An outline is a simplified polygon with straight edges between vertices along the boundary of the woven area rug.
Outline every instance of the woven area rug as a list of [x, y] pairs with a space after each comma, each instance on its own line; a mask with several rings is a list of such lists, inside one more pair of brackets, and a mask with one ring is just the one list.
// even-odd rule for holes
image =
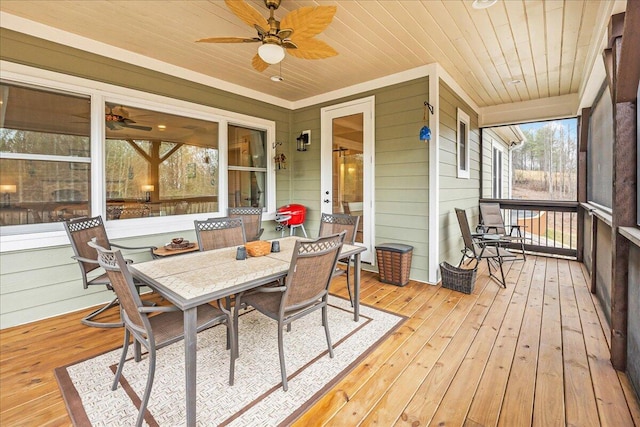
[[[197, 425], [248, 426], [273, 426], [290, 424], [355, 366], [384, 339], [403, 323], [403, 317], [362, 305], [360, 321], [355, 323], [349, 301], [330, 296], [329, 326], [334, 347], [335, 358], [329, 357], [319, 311], [293, 322], [291, 332], [285, 333], [285, 355], [289, 385], [287, 393], [282, 390], [277, 346], [276, 322], [255, 311], [244, 313], [239, 320], [239, 336], [240, 358], [236, 361], [235, 386], [228, 386], [229, 353], [226, 349], [226, 327], [218, 326], [198, 334], [197, 369]], [[117, 349], [87, 360], [56, 369], [55, 374], [74, 425], [115, 426], [127, 426], [134, 425], [147, 376], [148, 360], [145, 355], [140, 363], [130, 360], [125, 363], [122, 380], [116, 391], [110, 391], [121, 349]], [[149, 425], [176, 426], [185, 424], [184, 346], [182, 341], [159, 350], [157, 357], [156, 375], [145, 420]], [[134, 357], [131, 346], [128, 357]]]

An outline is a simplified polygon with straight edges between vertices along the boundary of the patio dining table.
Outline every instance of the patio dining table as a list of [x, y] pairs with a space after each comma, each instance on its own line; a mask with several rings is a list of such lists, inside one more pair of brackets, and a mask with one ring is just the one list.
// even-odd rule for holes
[[[255, 288], [282, 278], [287, 274], [296, 240], [307, 240], [293, 236], [279, 239], [281, 252], [272, 253], [259, 257], [249, 257], [245, 260], [236, 260], [236, 247], [193, 253], [129, 265], [132, 274], [183, 311], [184, 316], [185, 373], [186, 387], [186, 424], [193, 427], [196, 423], [196, 355], [197, 341], [196, 324], [197, 306]], [[352, 256], [354, 260], [354, 321], [359, 321], [359, 299], [360, 287], [361, 253], [365, 251], [365, 247], [344, 244], [341, 251], [341, 258]]]

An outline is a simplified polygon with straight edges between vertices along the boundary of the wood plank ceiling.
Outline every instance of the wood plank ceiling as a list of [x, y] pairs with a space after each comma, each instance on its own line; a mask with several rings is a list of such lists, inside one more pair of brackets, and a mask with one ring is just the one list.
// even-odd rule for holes
[[[590, 0], [500, 0], [488, 9], [474, 10], [471, 0], [365, 0], [329, 1], [284, 0], [274, 16], [281, 20], [288, 12], [303, 6], [318, 5], [337, 5], [337, 12], [332, 23], [318, 38], [328, 43], [340, 53], [337, 57], [320, 60], [303, 60], [287, 55], [281, 66], [275, 65], [260, 74], [251, 67], [251, 59], [257, 50], [258, 44], [196, 44], [196, 39], [218, 36], [255, 36], [255, 31], [231, 13], [223, 1], [179, 1], [128, 0], [58, 1], [2, 0], [0, 11], [70, 33], [282, 99], [293, 102], [436, 62], [444, 68], [480, 108], [581, 92], [594, 60], [601, 52], [600, 46], [610, 12], [626, 2]], [[98, 49], [94, 52], [122, 59], [127, 53]], [[268, 13], [262, 0], [249, 0], [266, 18]], [[273, 82], [269, 77], [280, 73], [285, 81]]]

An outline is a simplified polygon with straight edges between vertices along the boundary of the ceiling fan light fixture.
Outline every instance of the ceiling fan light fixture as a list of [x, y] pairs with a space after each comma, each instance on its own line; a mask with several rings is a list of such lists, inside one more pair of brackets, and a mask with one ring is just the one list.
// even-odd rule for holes
[[497, 0], [474, 0], [471, 6], [475, 9], [485, 9], [490, 7], [497, 3]]
[[271, 65], [276, 64], [280, 62], [284, 59], [285, 55], [284, 48], [276, 44], [266, 43], [261, 45], [258, 49], [258, 54], [263, 61]]
[[275, 82], [280, 82], [284, 81], [284, 78], [280, 75], [273, 75], [275, 76], [271, 76], [270, 79]]

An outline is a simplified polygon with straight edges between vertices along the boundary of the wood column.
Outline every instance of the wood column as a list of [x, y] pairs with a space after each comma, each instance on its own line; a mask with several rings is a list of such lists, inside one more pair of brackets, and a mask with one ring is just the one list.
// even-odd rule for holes
[[[588, 143], [589, 125], [591, 108], [583, 108], [578, 124], [578, 138], [579, 136], [577, 159], [578, 159], [577, 180], [577, 187], [578, 203], [587, 203], [587, 159]], [[584, 219], [588, 212], [581, 207], [578, 207], [577, 228], [578, 228], [577, 241], [577, 261], [583, 262], [584, 256], [584, 242], [585, 240]], [[593, 269], [590, 275], [594, 275]]]
[[611, 50], [614, 126], [613, 165], [612, 242], [613, 257], [612, 262], [611, 305], [611, 362], [616, 370], [626, 371], [627, 351], [627, 339], [629, 268], [629, 256], [630, 242], [617, 232], [621, 226], [636, 226], [637, 216], [637, 169], [636, 110], [638, 81], [640, 77], [640, 58], [637, 53], [637, 47], [640, 40], [640, 1], [628, 1], [626, 13], [612, 16], [609, 28], [609, 46]]

